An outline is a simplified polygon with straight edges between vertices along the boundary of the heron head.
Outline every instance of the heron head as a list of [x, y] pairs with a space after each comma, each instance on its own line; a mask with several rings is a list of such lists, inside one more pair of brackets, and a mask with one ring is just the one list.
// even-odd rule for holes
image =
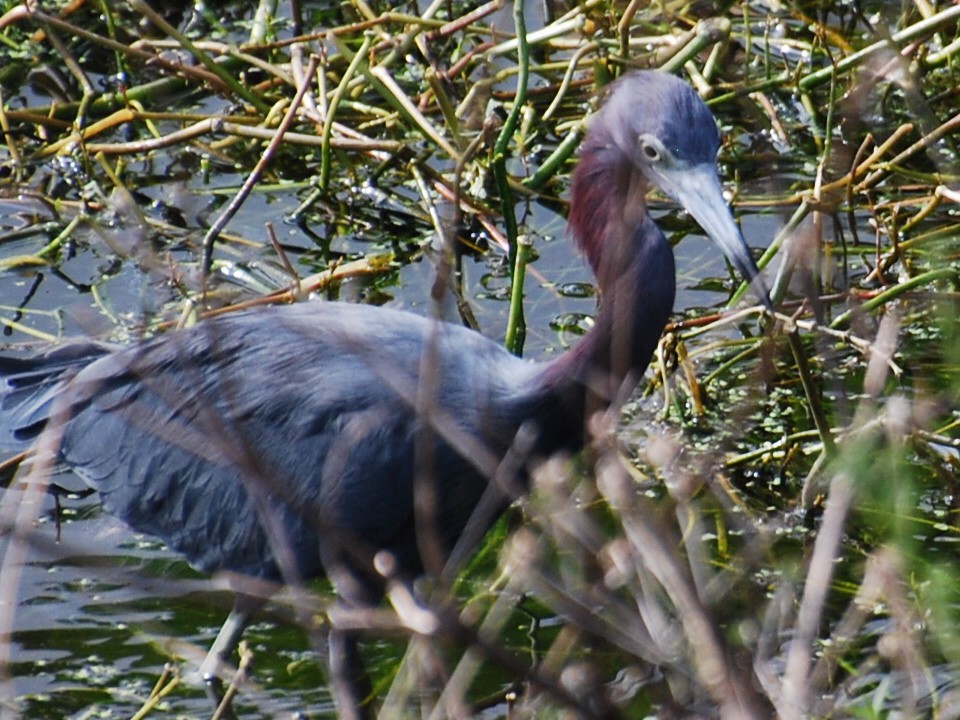
[[601, 130], [637, 172], [683, 206], [696, 220], [744, 278], [756, 288], [765, 305], [771, 308], [768, 294], [759, 277], [759, 271], [727, 206], [716, 170], [717, 155], [720, 145], [720, 136], [715, 119], [705, 103], [690, 85], [669, 74], [657, 71], [641, 71], [626, 75], [613, 86], [612, 93], [597, 118]]

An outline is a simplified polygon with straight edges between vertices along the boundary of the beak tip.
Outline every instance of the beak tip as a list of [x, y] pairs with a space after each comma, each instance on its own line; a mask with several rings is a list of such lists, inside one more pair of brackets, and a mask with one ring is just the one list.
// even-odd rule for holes
[[771, 298], [769, 292], [764, 289], [761, 293], [760, 296], [761, 303], [766, 311], [771, 314], [775, 313], [775, 308]]
[[770, 291], [756, 263], [750, 254], [742, 237], [738, 235], [739, 242], [736, 246], [736, 255], [729, 255], [735, 268], [748, 287], [755, 295], [766, 311], [771, 313], [775, 311]]

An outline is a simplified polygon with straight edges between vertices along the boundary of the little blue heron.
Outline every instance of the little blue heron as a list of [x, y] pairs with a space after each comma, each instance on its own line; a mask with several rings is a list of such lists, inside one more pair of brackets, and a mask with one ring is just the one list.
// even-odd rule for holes
[[[720, 136], [707, 106], [687, 83], [660, 71], [641, 71], [620, 78], [589, 129], [572, 182], [569, 228], [597, 276], [601, 300], [594, 326], [573, 349], [550, 363], [525, 362], [472, 330], [391, 309], [342, 303], [304, 303], [225, 315], [123, 349], [91, 344], [65, 346], [30, 359], [0, 359], [0, 446], [9, 451], [25, 450], [47, 426], [59, 434], [59, 461], [99, 492], [103, 507], [139, 531], [159, 537], [201, 570], [292, 583], [327, 574], [343, 602], [365, 606], [381, 598], [384, 581], [373, 558], [389, 558], [397, 578], [440, 572], [447, 561], [472, 547], [528, 480], [529, 468], [557, 451], [577, 452], [588, 441], [587, 420], [592, 413], [619, 407], [646, 368], [671, 311], [676, 290], [672, 247], [647, 213], [645, 195], [652, 184], [686, 207], [746, 279], [759, 285], [757, 269], [725, 203], [715, 169]], [[356, 637], [331, 631], [331, 677], [344, 713], [360, 704]], [[238, 600], [203, 666], [209, 670], [231, 651], [261, 600], [245, 595], [240, 581]]]

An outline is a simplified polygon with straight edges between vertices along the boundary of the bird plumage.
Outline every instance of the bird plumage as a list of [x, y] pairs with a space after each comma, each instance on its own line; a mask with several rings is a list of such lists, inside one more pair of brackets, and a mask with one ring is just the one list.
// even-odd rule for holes
[[[463, 457], [449, 446], [463, 436], [478, 439], [491, 458], [506, 450], [525, 405], [539, 401], [531, 387], [540, 367], [508, 354], [502, 347], [464, 328], [389, 309], [337, 303], [304, 303], [237, 314], [97, 357], [84, 354], [57, 370], [70, 376], [19, 410], [24, 418], [42, 416], [57, 396], [69, 398], [60, 450], [63, 461], [100, 492], [104, 508], [140, 530], [160, 537], [204, 571], [227, 570], [277, 580], [282, 579], [264, 523], [274, 524], [297, 561], [292, 569], [299, 578], [321, 573], [320, 552], [325, 538], [393, 551], [406, 575], [421, 571], [413, 528], [413, 458], [421, 361], [428, 346], [436, 346], [437, 395], [444, 398], [442, 409], [434, 410], [439, 441], [435, 463], [444, 473], [437, 513], [440, 535], [449, 550], [487, 486], [478, 458]], [[27, 373], [7, 375], [8, 393]]]

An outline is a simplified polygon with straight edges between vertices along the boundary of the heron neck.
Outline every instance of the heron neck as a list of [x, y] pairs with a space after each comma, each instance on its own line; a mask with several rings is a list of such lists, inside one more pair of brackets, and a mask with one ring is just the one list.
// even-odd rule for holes
[[[594, 412], [618, 407], [629, 398], [647, 367], [672, 310], [675, 293], [675, 268], [671, 246], [642, 206], [644, 182], [632, 172], [612, 172], [618, 180], [612, 189], [609, 184], [610, 168], [593, 179], [606, 180], [605, 197], [598, 196], [595, 185], [577, 187], [583, 176], [575, 178], [570, 224], [597, 275], [600, 288], [600, 306], [593, 328], [573, 349], [546, 367], [544, 387], [549, 399], [542, 405], [551, 416], [542, 420], [547, 425], [576, 423], [577, 427], [556, 428], [544, 435], [568, 438], [567, 447], [579, 447], [585, 438], [583, 424]], [[586, 232], [586, 227], [604, 227], [603, 238]]]

